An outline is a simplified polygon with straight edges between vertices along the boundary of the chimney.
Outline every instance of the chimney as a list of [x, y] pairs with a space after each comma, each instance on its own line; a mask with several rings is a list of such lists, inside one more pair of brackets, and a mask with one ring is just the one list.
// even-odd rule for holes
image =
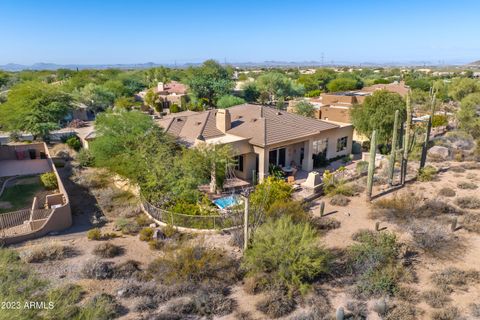
[[164, 91], [164, 83], [162, 82], [158, 82], [157, 89], [158, 92], [160, 92]]
[[230, 112], [226, 109], [218, 109], [216, 115], [216, 125], [217, 129], [218, 129], [224, 133], [230, 129], [231, 129], [231, 117]]

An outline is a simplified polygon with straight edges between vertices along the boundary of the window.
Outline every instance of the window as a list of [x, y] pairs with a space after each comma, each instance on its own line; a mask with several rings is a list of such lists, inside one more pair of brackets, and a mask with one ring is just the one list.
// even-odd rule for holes
[[346, 135], [345, 137], [339, 138], [337, 141], [337, 152], [339, 152], [343, 151], [347, 149], [347, 144], [348, 138]]
[[328, 143], [328, 139], [326, 138], [324, 139], [313, 141], [313, 154], [317, 155], [320, 154], [324, 154], [326, 155]]
[[244, 168], [244, 156], [242, 155], [240, 155], [235, 157], [236, 164], [235, 165], [235, 170], [242, 172], [243, 172]]
[[269, 151], [269, 163], [275, 165], [284, 167], [286, 163], [286, 148], [282, 148], [278, 149], [274, 149]]

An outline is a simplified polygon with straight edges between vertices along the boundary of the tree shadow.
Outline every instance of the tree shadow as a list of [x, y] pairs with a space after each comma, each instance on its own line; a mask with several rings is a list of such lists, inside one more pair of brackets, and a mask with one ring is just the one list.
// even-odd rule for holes
[[72, 167], [70, 163], [68, 163], [62, 168], [58, 168], [58, 172], [69, 198], [72, 215], [72, 226], [64, 231], [60, 232], [60, 234], [67, 234], [84, 232], [90, 229], [94, 226], [92, 222], [93, 221], [104, 215], [98, 204], [96, 198], [90, 193], [88, 189], [76, 183], [71, 179], [72, 173]]

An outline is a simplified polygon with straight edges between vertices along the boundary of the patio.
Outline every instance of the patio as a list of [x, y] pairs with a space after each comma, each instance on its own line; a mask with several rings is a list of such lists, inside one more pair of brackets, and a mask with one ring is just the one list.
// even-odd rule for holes
[[44, 159], [35, 159], [31, 160], [0, 160], [0, 177], [4, 177], [20, 175], [28, 175], [39, 174], [52, 171], [52, 169], [49, 164], [48, 160]]

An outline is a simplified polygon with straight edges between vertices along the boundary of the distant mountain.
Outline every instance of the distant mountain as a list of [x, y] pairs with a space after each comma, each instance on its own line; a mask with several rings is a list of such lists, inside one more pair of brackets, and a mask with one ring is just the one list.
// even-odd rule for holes
[[[324, 66], [328, 67], [337, 66], [376, 67], [433, 67], [441, 65], [430, 61], [415, 61], [397, 62], [393, 61], [380, 63], [370, 62], [334, 61], [330, 61], [323, 63], [316, 61], [279, 61], [271, 60], [260, 62], [228, 62], [231, 66], [246, 68], [252, 68], [265, 67], [269, 68], [276, 67], [286, 67], [290, 68], [305, 67], [319, 67]], [[197, 66], [202, 63], [196, 62], [188, 62], [181, 64], [165, 64], [150, 62], [145, 63], [129, 64], [66, 64], [44, 63], [37, 63], [30, 65], [24, 65], [12, 63], [4, 65], [0, 65], [0, 70], [15, 72], [25, 70], [46, 70], [69, 69], [73, 70], [94, 69], [108, 69], [112, 68], [121, 69], [144, 69], [161, 66], [182, 68], [186, 68], [190, 66]], [[451, 61], [450, 65], [462, 65], [465, 61], [461, 62]], [[468, 65], [480, 66], [480, 61], [476, 61]], [[442, 66], [445, 67], [444, 63]]]
[[480, 66], [480, 60], [479, 60], [472, 62], [467, 65], [471, 66]]
[[[78, 69], [80, 70], [85, 69], [108, 69], [112, 68], [123, 69], [143, 69], [161, 66], [162, 64], [159, 64], [151, 62], [146, 63], [130, 64], [93, 64], [89, 65], [77, 64], [66, 64], [66, 65], [51, 63], [37, 63], [30, 65], [24, 65], [11, 63], [4, 65], [0, 65], [0, 70], [15, 72], [15, 71], [30, 70], [46, 70], [69, 69], [75, 70]], [[164, 64], [165, 67], [170, 65]]]

